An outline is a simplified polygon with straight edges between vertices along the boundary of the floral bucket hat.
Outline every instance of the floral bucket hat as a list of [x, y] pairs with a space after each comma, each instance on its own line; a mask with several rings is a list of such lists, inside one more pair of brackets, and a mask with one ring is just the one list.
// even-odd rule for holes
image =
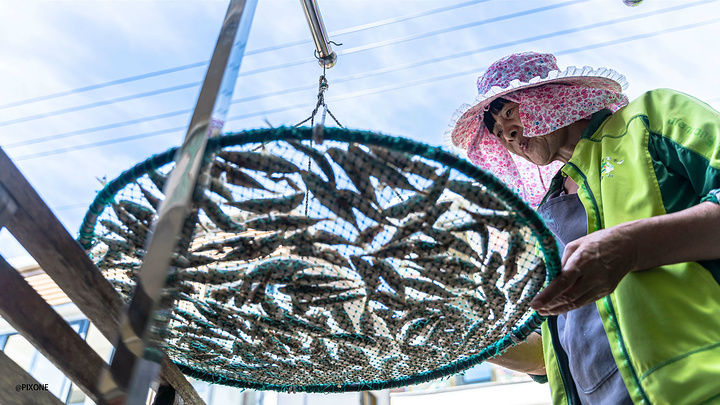
[[494, 135], [490, 134], [483, 121], [483, 116], [492, 101], [501, 97], [519, 104], [519, 115], [524, 128], [524, 135], [529, 137], [545, 135], [606, 108], [615, 111], [628, 103], [627, 97], [621, 92], [628, 87], [625, 77], [612, 69], [584, 67], [569, 67], [561, 71], [553, 55], [531, 52], [508, 55], [493, 63], [477, 81], [478, 96], [474, 105], [465, 104], [456, 112], [446, 137], [456, 147], [467, 150], [468, 158], [482, 169], [491, 172], [534, 208], [538, 206], [546, 192], [551, 179], [564, 163], [554, 162], [546, 166], [538, 166], [508, 152]]

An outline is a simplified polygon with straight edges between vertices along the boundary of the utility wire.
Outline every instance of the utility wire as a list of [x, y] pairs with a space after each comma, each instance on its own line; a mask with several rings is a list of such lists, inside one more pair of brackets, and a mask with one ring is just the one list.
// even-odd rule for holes
[[[205, 66], [210, 62], [206, 60], [204, 61], [187, 64], [110, 81], [36, 97], [5, 104], [0, 106], [0, 110], [75, 94], [149, 78]], [[330, 36], [338, 36], [383, 26], [449, 11], [485, 2], [491, 0], [474, 0], [407, 15], [383, 20], [358, 26], [336, 31], [330, 33]], [[245, 56], [253, 55], [277, 50], [308, 43], [312, 43], [312, 40], [301, 40], [277, 45], [258, 49], [245, 52]]]
[[[578, 32], [664, 13], [676, 11], [680, 9], [697, 6], [718, 0], [702, 0], [694, 3], [689, 3], [628, 17], [596, 23], [584, 26], [526, 38], [518, 40], [487, 46], [440, 57], [383, 68], [367, 72], [363, 72], [352, 76], [333, 80], [334, 83], [346, 82], [392, 72], [450, 60], [488, 51], [504, 48], [525, 43]], [[40, 143], [103, 130], [110, 129], [191, 113], [192, 109], [181, 110], [102, 126], [68, 132], [49, 136], [22, 141], [4, 145], [6, 149]], [[242, 98], [231, 101], [231, 104], [235, 104], [315, 88], [315, 85], [306, 85]]]
[[[491, 23], [534, 14], [576, 4], [591, 0], [571, 0], [565, 2], [517, 12], [442, 29], [368, 44], [337, 52], [338, 55], [347, 55], [414, 40], [422, 39], [455, 31], [472, 28]], [[198, 86], [203, 82], [195, 82], [166, 88], [133, 95], [125, 96], [110, 100], [95, 102], [83, 105], [22, 117], [16, 119], [0, 122], [0, 127], [46, 118], [95, 107], [107, 105], [123, 101], [127, 101]], [[257, 74], [301, 65], [316, 62], [317, 58], [308, 58], [265, 67], [239, 73], [237, 77], [250, 76]]]
[[[119, 138], [60, 149], [12, 157], [14, 161], [26, 160], [80, 150], [135, 140], [173, 132], [187, 131], [187, 127], [183, 126]], [[656, 31], [585, 46], [552, 52], [556, 55], [565, 55], [584, 51], [652, 37], [673, 32], [677, 32], [713, 24], [720, 22], [720, 18]], [[415, 80], [362, 91], [331, 98], [328, 101], [337, 101], [411, 87], [424, 84], [433, 83], [475, 73], [485, 68], [467, 70], [449, 74]], [[229, 117], [227, 122], [266, 115], [273, 113], [308, 107], [308, 103], [301, 103], [289, 106]]]

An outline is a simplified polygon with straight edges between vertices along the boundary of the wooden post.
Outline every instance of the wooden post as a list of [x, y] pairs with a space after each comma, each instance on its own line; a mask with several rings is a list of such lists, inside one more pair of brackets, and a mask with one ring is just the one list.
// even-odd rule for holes
[[[86, 253], [67, 231], [0, 147], [0, 185], [8, 196], [13, 200], [17, 208], [13, 216], [4, 224], [11, 233], [70, 299], [111, 343], [116, 339], [119, 328], [118, 318], [125, 308], [122, 299], [88, 257]], [[200, 405], [205, 403], [182, 373], [168, 358], [163, 357], [161, 376], [173, 386], [188, 405]]]
[[93, 400], [97, 402], [100, 397], [96, 387], [96, 379], [105, 364], [100, 357], [60, 315], [35, 291], [15, 269], [0, 256], [0, 313], [8, 322], [16, 330], [22, 335], [71, 380]]
[[61, 405], [64, 403], [49, 391], [45, 390], [26, 390], [26, 386], [34, 384], [43, 385], [18, 365], [3, 352], [0, 350], [0, 383], [0, 395], [4, 403], [22, 405]]

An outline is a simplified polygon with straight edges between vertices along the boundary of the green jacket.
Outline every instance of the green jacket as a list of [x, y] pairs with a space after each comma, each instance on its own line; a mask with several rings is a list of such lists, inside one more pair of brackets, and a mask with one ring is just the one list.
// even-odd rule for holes
[[[607, 110], [594, 115], [569, 161], [561, 170], [563, 176], [570, 176], [580, 187], [578, 193], [587, 213], [588, 233], [630, 221], [679, 211], [706, 201], [718, 202], [720, 191], [720, 113], [692, 97], [670, 90], [662, 89], [648, 92], [612, 115]], [[633, 401], [639, 404], [681, 404], [720, 403], [720, 259], [708, 262], [676, 264], [628, 274], [612, 294], [596, 302], [616, 363]], [[547, 373], [555, 404], [574, 403], [571, 384], [565, 379], [563, 354], [553, 348], [554, 337], [547, 323], [543, 324], [543, 344]], [[559, 187], [561, 178], [556, 177], [552, 187]]]

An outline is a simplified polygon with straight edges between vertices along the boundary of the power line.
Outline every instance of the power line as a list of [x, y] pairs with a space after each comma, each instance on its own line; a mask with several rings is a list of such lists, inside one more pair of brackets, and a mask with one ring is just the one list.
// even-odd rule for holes
[[124, 96], [113, 99], [105, 100], [77, 106], [66, 108], [45, 113], [37, 114], [16, 119], [0, 122], [0, 127], [31, 121], [35, 120], [64, 114], [116, 103], [126, 101], [136, 100], [137, 99], [195, 87], [200, 86], [203, 82], [194, 82], [146, 92], [132, 95]]
[[[702, 0], [693, 3], [689, 3], [627, 17], [620, 18], [569, 29], [557, 31], [517, 40], [474, 49], [440, 57], [383, 68], [368, 72], [365, 72], [348, 77], [333, 80], [334, 84], [406, 69], [454, 59], [488, 51], [573, 33], [581, 32], [586, 30], [638, 19], [691, 7], [695, 7], [703, 4], [718, 1], [716, 0]], [[193, 109], [186, 109], [177, 111], [91, 128], [73, 131], [50, 136], [17, 142], [5, 145], [6, 149], [49, 141], [102, 130], [117, 128], [134, 124], [191, 113]], [[314, 85], [303, 86], [232, 100], [232, 104], [251, 101], [274, 96], [312, 89]]]
[[[346, 55], [376, 49], [382, 47], [443, 34], [468, 28], [472, 28], [491, 23], [534, 14], [554, 9], [589, 1], [591, 0], [571, 0], [566, 2], [513, 13], [438, 30], [392, 39], [364, 45], [342, 51], [337, 51], [338, 55]], [[0, 122], [0, 127], [36, 120], [111, 104], [118, 102], [127, 101], [198, 86], [202, 83], [196, 82], [166, 88], [133, 95], [125, 96], [114, 99], [103, 101], [37, 114]], [[265, 67], [239, 73], [238, 76], [249, 76], [270, 71], [316, 62], [316, 58], [308, 58]]]
[[[201, 61], [137, 75], [69, 90], [36, 97], [0, 105], [0, 109], [5, 109], [75, 94], [149, 78], [191, 69], [208, 65], [208, 60]], [[453, 10], [489, 1], [491, 0], [474, 0], [438, 8], [431, 10], [383, 20], [333, 32], [329, 36], [338, 36], [396, 23]], [[246, 56], [258, 54], [313, 42], [307, 39], [277, 45], [244, 52]]]
[[[26, 160], [80, 150], [146, 138], [172, 132], [186, 131], [187, 127], [183, 126], [124, 137], [65, 148], [13, 157], [14, 161]], [[656, 36], [669, 33], [687, 30], [720, 22], [720, 18], [710, 20], [632, 36], [590, 45], [552, 52], [556, 55], [563, 55], [585, 51]], [[327, 101], [337, 101], [411, 87], [450, 79], [475, 73], [485, 68], [474, 68], [464, 71], [405, 82], [330, 98]], [[303, 103], [289, 106], [236, 116], [228, 118], [227, 122], [261, 116], [273, 113], [291, 110], [299, 108], [306, 108], [311, 104]]]

